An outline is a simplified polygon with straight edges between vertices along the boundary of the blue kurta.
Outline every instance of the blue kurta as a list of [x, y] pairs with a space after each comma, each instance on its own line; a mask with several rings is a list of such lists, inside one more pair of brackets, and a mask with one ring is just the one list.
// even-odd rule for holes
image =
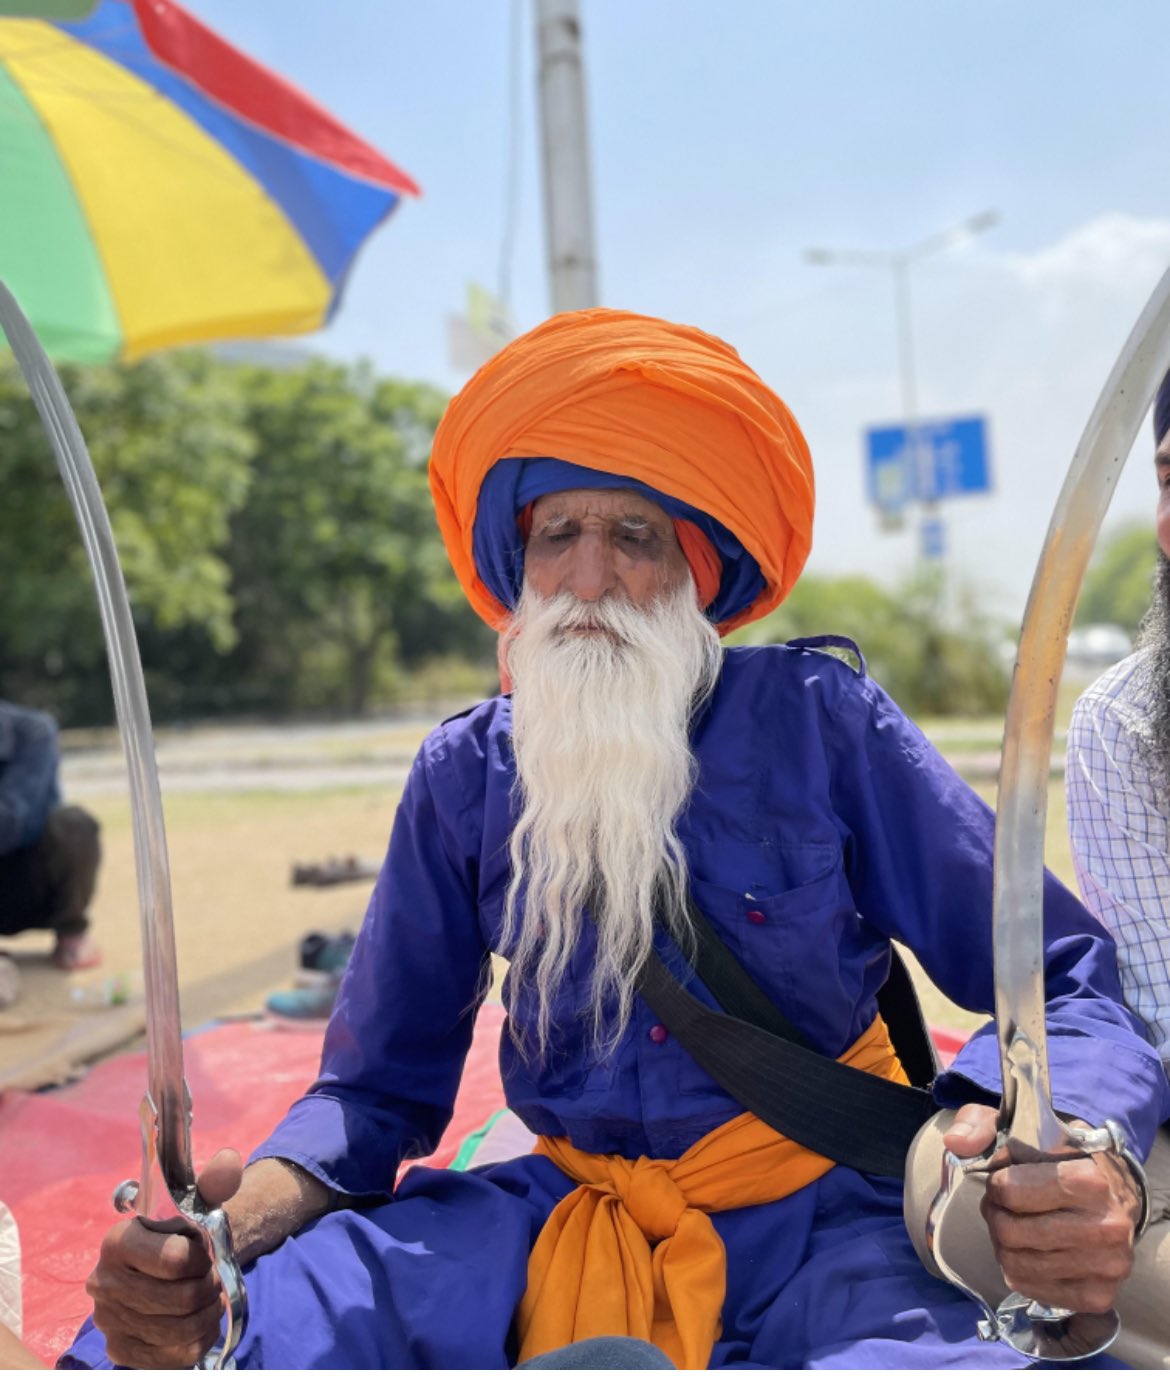
[[[909, 946], [947, 995], [968, 1009], [991, 1011], [991, 814], [874, 683], [831, 656], [794, 647], [727, 650], [720, 684], [693, 727], [699, 779], [680, 827], [696, 901], [778, 1006], [823, 1054], [838, 1056], [872, 1023], [893, 938]], [[442, 725], [424, 742], [404, 792], [387, 856], [325, 1039], [320, 1078], [255, 1155], [290, 1158], [342, 1193], [386, 1198], [401, 1159], [432, 1151], [451, 1115], [487, 961], [498, 941], [513, 816], [510, 700], [497, 697]], [[470, 1174], [413, 1169], [388, 1203], [322, 1217], [247, 1272], [252, 1318], [237, 1360], [244, 1367], [505, 1367], [515, 1359], [510, 1321], [526, 1283], [527, 1256], [549, 1211], [574, 1185], [542, 1157], [531, 1156]], [[712, 1366], [872, 1368], [1019, 1367], [1021, 1356], [975, 1340], [976, 1308], [920, 1267], [901, 1222], [901, 1183], [836, 1167], [809, 1187], [774, 1203], [712, 1215], [728, 1251], [727, 1297]], [[519, 1056], [505, 1030], [500, 1057], [509, 1104], [536, 1133], [568, 1136], [581, 1149], [670, 1159], [741, 1110], [661, 1028], [640, 998], [619, 1047], [606, 1062], [591, 1056], [580, 1014], [590, 995], [591, 943], [587, 933], [555, 1004], [556, 1054], [537, 1067]], [[1170, 1104], [1163, 1068], [1122, 1005], [1112, 942], [1066, 890], [1049, 879], [1046, 894], [1049, 1048], [1055, 1106], [1096, 1124], [1112, 1115], [1144, 1155]], [[948, 1106], [998, 1090], [1000, 1063], [990, 1025], [969, 1042], [935, 1091]], [[64, 1363], [102, 1363], [101, 1334], [87, 1328]], [[532, 1018], [531, 995], [504, 993], [522, 1026]], [[663, 939], [659, 951], [681, 980], [687, 973], [674, 946]], [[712, 997], [691, 977], [687, 986], [710, 1003]]]

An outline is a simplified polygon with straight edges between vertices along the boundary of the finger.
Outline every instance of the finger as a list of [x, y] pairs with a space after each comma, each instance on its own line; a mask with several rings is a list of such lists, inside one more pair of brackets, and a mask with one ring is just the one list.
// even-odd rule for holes
[[134, 1270], [99, 1262], [86, 1284], [86, 1289], [95, 1301], [114, 1301], [132, 1306], [133, 1310], [144, 1315], [161, 1316], [187, 1316], [218, 1303], [221, 1289], [217, 1276], [209, 1273], [198, 1279], [165, 1280], [149, 1277]]
[[984, 1203], [984, 1214], [994, 1246], [1001, 1251], [1032, 1251], [1049, 1254], [1068, 1254], [1078, 1261], [1082, 1272], [1095, 1263], [1098, 1256], [1110, 1253], [1129, 1255], [1132, 1251], [1133, 1238], [1130, 1226], [1120, 1216], [1099, 1220], [1066, 1212], [1033, 1217], [1021, 1217]]
[[106, 1302], [95, 1308], [94, 1322], [105, 1335], [132, 1338], [142, 1344], [165, 1349], [180, 1348], [198, 1359], [214, 1344], [220, 1331], [221, 1310], [218, 1302], [191, 1316], [140, 1316], [117, 1302]]
[[1116, 1271], [1126, 1272], [1133, 1256], [1133, 1239], [1125, 1227], [1114, 1223], [1099, 1225], [1065, 1213], [1039, 1217], [1017, 1217], [994, 1208], [986, 1208], [985, 1215], [992, 1243], [1002, 1264], [1009, 1255], [1045, 1256], [1051, 1264], [1060, 1266], [1058, 1276], [1067, 1277], [1109, 1276]]
[[1022, 1215], [1035, 1215], [1061, 1211], [1104, 1213], [1113, 1202], [1113, 1190], [1109, 1178], [1091, 1158], [1077, 1157], [1058, 1161], [1011, 1165], [993, 1172], [987, 1182], [986, 1197], [990, 1202]]
[[997, 1114], [993, 1108], [978, 1104], [969, 1104], [960, 1108], [952, 1125], [943, 1138], [944, 1146], [958, 1157], [972, 1157], [987, 1150], [995, 1140]]
[[1044, 1275], [1033, 1275], [1027, 1272], [1014, 1273], [1004, 1269], [1005, 1281], [1010, 1290], [1049, 1306], [1076, 1312], [1105, 1312], [1114, 1306], [1121, 1284], [1119, 1280], [1096, 1277], [1088, 1279], [1057, 1279]]
[[114, 1335], [106, 1334], [107, 1355], [113, 1365], [142, 1370], [161, 1369], [188, 1369], [197, 1364], [214, 1344], [214, 1340], [205, 1345], [196, 1341], [180, 1341], [159, 1345], [143, 1342], [131, 1333], [116, 1331]]
[[100, 1263], [129, 1268], [149, 1277], [170, 1280], [202, 1277], [211, 1270], [211, 1261], [201, 1237], [154, 1229], [138, 1218], [117, 1224], [107, 1235], [102, 1243]]
[[229, 1200], [239, 1189], [243, 1173], [243, 1162], [238, 1152], [231, 1149], [222, 1149], [210, 1159], [197, 1179], [197, 1191], [209, 1205], [218, 1206]]
[[1038, 1293], [1054, 1282], [1079, 1283], [1098, 1281], [1120, 1285], [1127, 1278], [1132, 1265], [1132, 1255], [1123, 1245], [1101, 1248], [1089, 1262], [1083, 1252], [1065, 1250], [1048, 1252], [1030, 1249], [1004, 1251], [999, 1257], [1000, 1266], [1005, 1276], [1014, 1283], [1025, 1282]]

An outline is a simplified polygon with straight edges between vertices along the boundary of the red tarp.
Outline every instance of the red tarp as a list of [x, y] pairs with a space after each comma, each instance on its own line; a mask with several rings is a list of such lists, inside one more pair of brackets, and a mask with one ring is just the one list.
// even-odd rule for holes
[[[76, 1084], [44, 1094], [7, 1093], [0, 1098], [0, 1198], [12, 1210], [22, 1239], [24, 1338], [28, 1347], [50, 1363], [69, 1344], [91, 1307], [83, 1286], [106, 1230], [117, 1220], [110, 1198], [119, 1181], [138, 1174], [139, 1140], [137, 1110], [146, 1086], [146, 1054], [135, 1054], [103, 1062]], [[185, 1067], [194, 1109], [193, 1141], [197, 1167], [223, 1146], [247, 1152], [259, 1145], [316, 1074], [322, 1031], [294, 1032], [238, 1023], [221, 1025], [193, 1035], [185, 1043]], [[486, 1003], [481, 1011], [452, 1122], [435, 1154], [424, 1162], [441, 1166], [450, 1162], [462, 1141], [504, 1105], [497, 1054], [503, 1006]]]

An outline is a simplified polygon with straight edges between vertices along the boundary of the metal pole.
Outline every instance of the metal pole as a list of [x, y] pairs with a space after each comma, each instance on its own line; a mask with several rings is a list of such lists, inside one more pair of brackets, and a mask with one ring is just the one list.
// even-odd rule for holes
[[578, 0], [536, 0], [539, 107], [543, 153], [546, 234], [553, 313], [598, 305], [586, 123], [585, 94], [581, 50], [581, 31]]
[[910, 473], [913, 479], [913, 492], [920, 497], [921, 516], [924, 523], [938, 516], [938, 502], [933, 493], [933, 476], [927, 473], [929, 457], [920, 443], [910, 284], [911, 255], [894, 255], [890, 261], [894, 283], [903, 412], [907, 434]]
[[923, 477], [919, 474], [920, 454], [918, 443], [916, 381], [913, 345], [909, 271], [910, 266], [907, 258], [894, 256], [890, 262], [893, 275], [903, 415], [906, 426], [911, 468], [915, 490], [920, 491]]

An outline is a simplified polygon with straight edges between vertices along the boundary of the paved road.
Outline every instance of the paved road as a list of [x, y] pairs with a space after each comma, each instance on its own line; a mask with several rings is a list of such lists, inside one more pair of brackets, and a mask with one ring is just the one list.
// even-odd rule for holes
[[[353, 787], [401, 787], [419, 744], [441, 715], [429, 720], [419, 718], [279, 726], [249, 726], [160, 731], [155, 742], [163, 793], [218, 793], [251, 791], [304, 792]], [[62, 761], [63, 790], [67, 798], [81, 801], [127, 794], [125, 763], [116, 736], [100, 743], [82, 748], [65, 746]]]

